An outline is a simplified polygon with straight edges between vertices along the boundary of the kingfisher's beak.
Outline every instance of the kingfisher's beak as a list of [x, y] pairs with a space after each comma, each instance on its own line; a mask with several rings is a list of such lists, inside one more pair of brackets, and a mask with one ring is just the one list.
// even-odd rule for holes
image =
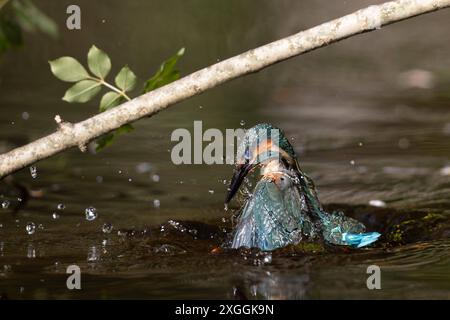
[[237, 192], [245, 177], [254, 167], [255, 166], [249, 163], [248, 163], [246, 164], [241, 164], [236, 167], [228, 189], [228, 193], [225, 200], [225, 204], [228, 204], [232, 199]]

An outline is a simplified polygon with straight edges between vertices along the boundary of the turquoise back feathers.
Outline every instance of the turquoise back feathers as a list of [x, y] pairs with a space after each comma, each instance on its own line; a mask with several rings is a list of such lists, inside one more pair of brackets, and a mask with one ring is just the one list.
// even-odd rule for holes
[[[261, 169], [261, 176], [252, 193], [241, 209], [231, 244], [231, 248], [248, 247], [256, 247], [262, 250], [272, 250], [292, 244], [297, 244], [301, 241], [323, 241], [336, 245], [345, 245], [355, 247], [361, 247], [366, 246], [376, 241], [381, 234], [375, 232], [365, 233], [365, 226], [361, 223], [352, 218], [347, 217], [342, 213], [328, 213], [323, 210], [319, 200], [312, 180], [303, 173], [299, 166], [295, 152], [288, 140], [279, 129], [269, 124], [259, 124], [248, 130], [238, 150], [244, 157], [245, 164], [238, 164], [230, 186], [230, 195], [226, 198], [229, 201], [247, 173], [257, 168]], [[262, 151], [261, 145], [270, 149]]]

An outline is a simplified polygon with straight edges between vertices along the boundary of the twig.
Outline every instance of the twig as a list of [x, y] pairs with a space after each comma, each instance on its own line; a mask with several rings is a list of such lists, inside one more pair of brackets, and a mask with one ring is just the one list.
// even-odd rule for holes
[[378, 5], [371, 6], [353, 13], [246, 52], [200, 70], [183, 78], [81, 122], [71, 125], [60, 126], [56, 132], [0, 156], [0, 178], [36, 162], [49, 157], [72, 147], [78, 146], [81, 150], [85, 150], [85, 145], [94, 138], [144, 117], [151, 116], [172, 105], [203, 92], [227, 81], [262, 69], [276, 63], [330, 44], [357, 34], [374, 30], [389, 24], [422, 14], [445, 8], [450, 6], [450, 0], [397, 0]]

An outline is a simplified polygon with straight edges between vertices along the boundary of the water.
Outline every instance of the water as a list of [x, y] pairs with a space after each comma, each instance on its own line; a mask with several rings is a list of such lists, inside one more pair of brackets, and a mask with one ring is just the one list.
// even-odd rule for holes
[[3, 202], [2, 200], [2, 207], [3, 209], [7, 209], [9, 207], [10, 203], [8, 200], [4, 200]]
[[104, 233], [111, 233], [113, 230], [113, 225], [110, 223], [104, 223], [102, 227], [103, 234]]
[[35, 233], [36, 229], [36, 227], [35, 223], [31, 222], [30, 222], [28, 223], [27, 224], [25, 228], [27, 233], [27, 234], [31, 235]]
[[[448, 36], [450, 12], [445, 11], [414, 19], [338, 43], [232, 82], [136, 123], [134, 132], [119, 137], [114, 145], [97, 154], [74, 149], [38, 163], [39, 177], [33, 180], [28, 168], [0, 182], [0, 203], [10, 203], [0, 214], [0, 295], [12, 298], [301, 298], [449, 298], [450, 228], [449, 224], [450, 108], [450, 43], [441, 41]], [[264, 1], [192, 2], [197, 5], [183, 7], [176, 1], [153, 2], [112, 2], [93, 9], [90, 1], [80, 1], [81, 7], [97, 14], [83, 20], [82, 31], [64, 31], [62, 41], [56, 42], [40, 36], [27, 37], [23, 49], [3, 57], [0, 63], [0, 152], [52, 132], [55, 128], [54, 117], [58, 113], [65, 121], [79, 122], [97, 111], [98, 101], [82, 105], [70, 105], [59, 100], [68, 86], [50, 75], [47, 61], [63, 55], [73, 55], [84, 62], [87, 49], [94, 43], [109, 53], [113, 63], [113, 75], [127, 63], [143, 81], [158, 67], [159, 62], [184, 45], [187, 51], [179, 66], [184, 74], [259, 45], [365, 6], [374, 1], [342, 1], [277, 1]], [[240, 128], [243, 119], [245, 128], [264, 121], [283, 128], [299, 155], [301, 166], [317, 183], [320, 198], [328, 210], [340, 210], [366, 223], [369, 229], [384, 234], [375, 247], [361, 250], [315, 247], [288, 248], [271, 253], [271, 258], [254, 250], [229, 251], [221, 247], [230, 234], [235, 202], [225, 212], [223, 202], [233, 169], [230, 165], [175, 165], [170, 162], [171, 132], [178, 128], [192, 129], [194, 120], [203, 120], [203, 128]], [[66, 289], [66, 267], [78, 264], [82, 271], [82, 290], [78, 292]], [[366, 288], [367, 267], [375, 264], [382, 268], [382, 289], [370, 291]], [[56, 18], [65, 13], [63, 2], [39, 1], [40, 5]], [[83, 213], [91, 205], [101, 214], [89, 222]], [[59, 204], [66, 205], [58, 220], [51, 216]], [[30, 220], [35, 224], [35, 232], [30, 236], [25, 229]], [[148, 28], [148, 20], [153, 26], [166, 25], [169, 19], [172, 28]], [[383, 201], [385, 208], [369, 205], [371, 200]], [[114, 226], [110, 234], [102, 231], [106, 222]]]
[[86, 220], [91, 221], [95, 220], [97, 217], [98, 216], [97, 209], [93, 207], [89, 207], [85, 209], [85, 212]]
[[38, 177], [37, 168], [36, 166], [31, 166], [30, 169], [30, 173], [32, 178], [35, 179]]

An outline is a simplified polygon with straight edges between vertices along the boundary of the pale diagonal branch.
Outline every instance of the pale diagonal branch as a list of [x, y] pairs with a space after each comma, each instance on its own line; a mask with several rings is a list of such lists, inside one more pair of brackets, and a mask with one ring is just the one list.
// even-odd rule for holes
[[58, 130], [54, 133], [11, 151], [0, 156], [0, 178], [41, 160], [78, 145], [82, 151], [88, 142], [101, 135], [116, 129], [123, 125], [154, 114], [176, 103], [201, 93], [218, 85], [235, 78], [258, 71], [273, 64], [361, 33], [370, 31], [395, 22], [450, 6], [450, 0], [397, 0], [378, 5], [371, 6], [353, 13], [246, 52], [200, 70], [190, 75], [81, 122], [74, 124], [60, 122]]

